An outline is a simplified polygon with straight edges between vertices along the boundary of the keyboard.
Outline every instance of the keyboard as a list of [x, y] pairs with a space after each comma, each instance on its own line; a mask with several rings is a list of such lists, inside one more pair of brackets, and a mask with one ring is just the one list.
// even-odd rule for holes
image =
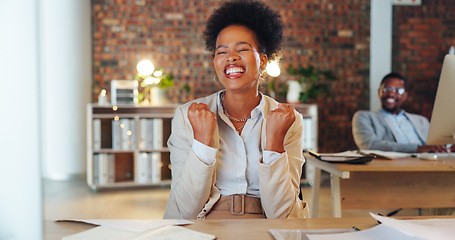
[[450, 152], [452, 153], [421, 153], [417, 154], [417, 157], [424, 160], [433, 160], [450, 159], [455, 159], [455, 152]]

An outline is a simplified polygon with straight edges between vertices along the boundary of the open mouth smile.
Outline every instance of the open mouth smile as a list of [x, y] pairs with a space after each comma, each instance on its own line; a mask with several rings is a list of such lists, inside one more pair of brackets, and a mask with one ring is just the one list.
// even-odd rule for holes
[[226, 65], [225, 72], [224, 70], [226, 76], [229, 78], [237, 78], [241, 76], [245, 71], [245, 68], [240, 66], [228, 65], [227, 67]]
[[392, 98], [387, 98], [386, 101], [388, 103], [395, 103], [398, 101], [396, 99]]

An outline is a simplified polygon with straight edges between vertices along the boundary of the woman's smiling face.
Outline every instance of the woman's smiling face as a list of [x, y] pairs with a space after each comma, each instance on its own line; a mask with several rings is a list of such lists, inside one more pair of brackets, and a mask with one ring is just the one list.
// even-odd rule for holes
[[253, 31], [246, 27], [238, 25], [232, 25], [223, 29], [219, 34], [216, 43], [216, 47], [214, 61], [215, 69], [218, 77], [223, 86], [227, 89], [241, 89], [253, 87], [257, 88], [261, 71], [265, 68], [267, 61], [267, 55], [258, 52], [259, 47], [255, 33]]

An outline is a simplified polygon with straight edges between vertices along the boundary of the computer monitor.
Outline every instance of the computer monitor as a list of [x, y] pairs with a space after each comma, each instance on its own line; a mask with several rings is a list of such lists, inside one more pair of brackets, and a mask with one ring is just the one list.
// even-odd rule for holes
[[455, 55], [446, 55], [444, 59], [435, 101], [433, 109], [427, 141], [427, 145], [434, 145], [455, 144]]

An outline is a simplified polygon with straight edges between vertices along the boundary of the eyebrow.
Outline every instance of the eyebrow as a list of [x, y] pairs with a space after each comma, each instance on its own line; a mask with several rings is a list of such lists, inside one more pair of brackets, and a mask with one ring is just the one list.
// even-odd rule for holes
[[[251, 44], [247, 42], [241, 41], [239, 42], [238, 42], [234, 45], [236, 46], [246, 44], [250, 46], [252, 48], [253, 48]], [[216, 47], [215, 51], [216, 50], [220, 48], [229, 47], [226, 45], [221, 45], [217, 47]]]

